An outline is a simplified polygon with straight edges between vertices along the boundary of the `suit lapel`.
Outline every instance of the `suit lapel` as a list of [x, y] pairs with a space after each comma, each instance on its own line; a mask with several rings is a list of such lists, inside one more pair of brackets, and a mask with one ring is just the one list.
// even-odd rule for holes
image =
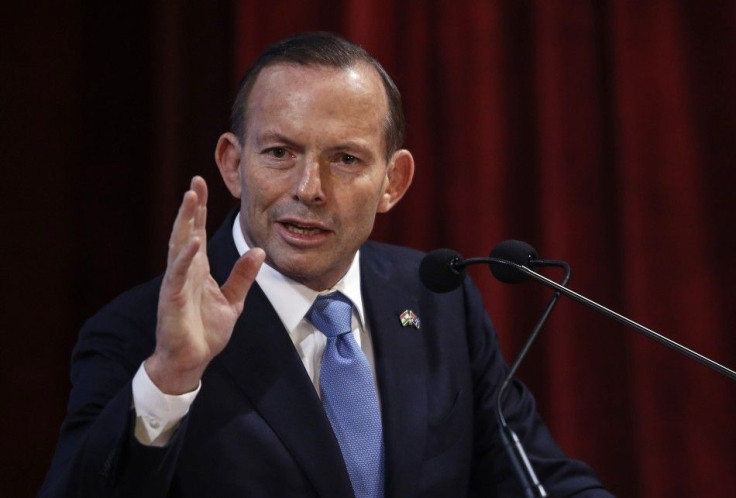
[[426, 434], [426, 395], [426, 364], [422, 332], [413, 327], [403, 327], [399, 317], [404, 310], [418, 310], [417, 292], [403, 287], [406, 283], [393, 281], [391, 263], [382, 258], [369, 245], [361, 248], [361, 281], [364, 304], [374, 346], [374, 354], [381, 401], [386, 451], [386, 480], [387, 496], [403, 497], [415, 495], [414, 483], [418, 480]]
[[[248, 294], [243, 312], [236, 325], [227, 347], [216, 359], [233, 378], [244, 394], [300, 465], [320, 496], [329, 497], [352, 496], [352, 489], [337, 441], [316, 392], [292, 343], [277, 314], [258, 285], [254, 284]], [[222, 284], [238, 255], [230, 236], [221, 237], [222, 227], [208, 248], [212, 273], [216, 280]], [[232, 217], [228, 217], [223, 228], [232, 228]]]

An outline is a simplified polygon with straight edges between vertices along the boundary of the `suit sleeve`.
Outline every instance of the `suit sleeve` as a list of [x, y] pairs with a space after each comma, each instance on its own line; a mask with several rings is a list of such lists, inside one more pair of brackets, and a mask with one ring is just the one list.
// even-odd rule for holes
[[71, 377], [72, 385], [67, 416], [63, 424], [53, 461], [38, 496], [49, 497], [164, 496], [169, 486], [186, 430], [186, 416], [168, 446], [159, 449], [139, 444], [134, 435], [135, 413], [133, 409], [131, 381], [139, 365], [153, 351], [154, 339], [156, 300], [158, 285], [150, 283], [123, 295], [89, 320], [83, 327], [72, 355]]
[[[495, 415], [495, 397], [498, 389], [508, 373], [508, 368], [501, 354], [496, 333], [486, 312], [479, 292], [468, 279], [465, 288], [465, 305], [467, 312], [467, 329], [474, 394], [475, 420], [474, 453], [470, 487], [474, 496], [524, 496], [499, 435], [499, 429]], [[584, 463], [568, 458], [555, 442], [537, 412], [533, 395], [520, 381], [514, 379], [509, 387], [504, 404], [504, 414], [508, 424], [518, 435], [541, 482], [551, 497], [607, 498], [613, 496], [604, 489], [592, 470]]]

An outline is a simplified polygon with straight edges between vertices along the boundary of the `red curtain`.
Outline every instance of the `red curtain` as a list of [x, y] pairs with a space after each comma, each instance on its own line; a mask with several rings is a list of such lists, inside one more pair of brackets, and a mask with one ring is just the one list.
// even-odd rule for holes
[[[395, 78], [403, 94], [408, 122], [408, 146], [419, 165], [414, 187], [394, 212], [380, 218], [375, 237], [423, 249], [449, 246], [468, 256], [485, 255], [499, 241], [516, 237], [532, 243], [544, 258], [568, 260], [574, 269], [571, 287], [724, 364], [736, 367], [736, 345], [732, 336], [736, 315], [730, 304], [736, 265], [732, 261], [736, 239], [732, 234], [736, 201], [730, 191], [736, 138], [736, 71], [732, 54], [736, 46], [736, 8], [732, 2], [615, 1], [591, 2], [548, 0], [542, 2], [426, 1], [264, 2], [242, 0], [237, 4], [236, 73], [245, 68], [265, 45], [299, 30], [333, 30], [365, 46]], [[729, 420], [736, 407], [736, 384], [699, 364], [569, 301], [559, 306], [520, 375], [533, 388], [550, 429], [567, 452], [589, 462], [616, 495], [650, 497], [723, 496], [736, 489], [736, 426]], [[549, 294], [528, 284], [513, 289], [494, 282], [485, 270], [473, 271], [501, 335], [507, 357], [513, 358]]]

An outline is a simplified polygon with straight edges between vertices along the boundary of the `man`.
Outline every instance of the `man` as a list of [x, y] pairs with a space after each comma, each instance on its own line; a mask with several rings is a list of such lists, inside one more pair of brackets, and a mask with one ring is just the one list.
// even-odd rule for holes
[[[331, 34], [297, 35], [267, 49], [244, 77], [233, 111], [233, 131], [220, 136], [214, 156], [225, 183], [241, 204], [206, 245], [205, 223], [208, 188], [202, 178], [194, 177], [172, 228], [166, 272], [162, 277], [122, 295], [85, 324], [74, 352], [69, 412], [42, 495], [105, 496], [522, 496], [499, 439], [492, 399], [507, 371], [481, 300], [471, 283], [443, 296], [430, 293], [417, 281], [420, 252], [368, 242], [376, 213], [389, 211], [410, 187], [414, 171], [413, 157], [401, 147], [404, 126], [399, 92], [382, 67], [361, 48]], [[553, 496], [608, 496], [587, 466], [566, 458], [541, 423], [527, 389], [516, 383], [506, 401], [507, 419], [523, 440], [543, 484]], [[332, 310], [346, 310], [347, 327], [332, 336]]]

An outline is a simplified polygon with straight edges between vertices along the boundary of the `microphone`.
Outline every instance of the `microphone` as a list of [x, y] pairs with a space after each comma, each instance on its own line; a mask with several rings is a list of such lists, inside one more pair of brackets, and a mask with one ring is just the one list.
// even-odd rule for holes
[[[532, 246], [525, 242], [517, 240], [507, 240], [500, 243], [492, 249], [490, 255], [492, 259], [504, 260], [515, 263], [517, 265], [526, 266], [531, 268], [537, 266], [535, 263], [539, 262], [537, 253]], [[513, 266], [505, 265], [492, 261], [489, 264], [491, 272], [495, 278], [502, 282], [515, 284], [526, 281], [529, 277], [519, 271]]]
[[426, 254], [420, 263], [419, 272], [420, 279], [425, 287], [434, 292], [439, 293], [446, 293], [460, 286], [465, 277], [466, 272], [464, 268], [465, 264], [461, 255], [457, 252], [451, 249], [444, 248], [432, 251]]
[[541, 260], [532, 246], [525, 242], [517, 240], [506, 240], [497, 245], [490, 253], [491, 258], [471, 258], [465, 259], [455, 250], [444, 248], [434, 250], [426, 254], [420, 263], [419, 272], [420, 279], [425, 287], [436, 293], [444, 293], [452, 291], [461, 285], [466, 275], [466, 267], [473, 264], [488, 263], [492, 274], [500, 281], [506, 283], [520, 283], [526, 281], [530, 278], [528, 274], [520, 270], [520, 267], [532, 268], [553, 266], [563, 268], [568, 274], [571, 270], [566, 262], [551, 260]]

